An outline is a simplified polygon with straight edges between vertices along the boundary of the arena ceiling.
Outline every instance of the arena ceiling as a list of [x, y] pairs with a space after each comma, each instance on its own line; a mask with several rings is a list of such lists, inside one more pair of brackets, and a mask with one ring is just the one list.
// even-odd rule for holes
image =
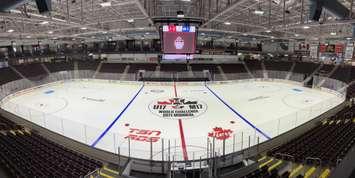
[[[201, 19], [203, 23], [200, 27], [199, 39], [217, 39], [230, 40], [251, 38], [256, 39], [311, 39], [316, 40], [328, 38], [345, 39], [352, 36], [352, 28], [351, 24], [355, 22], [351, 17], [353, 13], [349, 13], [349, 18], [345, 20], [340, 20], [327, 11], [323, 11], [320, 22], [308, 21], [310, 0], [52, 0], [52, 11], [47, 14], [39, 14], [34, 0], [29, 0], [9, 12], [0, 12], [0, 41], [19, 40], [35, 41], [47, 39], [62, 41], [91, 41], [125, 39], [143, 39], [158, 38], [157, 28], [153, 23], [152, 19], [159, 17], [176, 17], [176, 11], [183, 10], [185, 17], [191, 17]], [[337, 0], [350, 10], [354, 0]]]

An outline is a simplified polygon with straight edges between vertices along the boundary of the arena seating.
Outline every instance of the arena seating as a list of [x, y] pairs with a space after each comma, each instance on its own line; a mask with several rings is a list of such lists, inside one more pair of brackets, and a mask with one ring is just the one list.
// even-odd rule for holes
[[278, 178], [277, 172], [278, 171], [274, 170], [270, 172], [268, 172], [269, 167], [267, 166], [265, 166], [261, 168], [254, 171], [243, 177], [244, 178]]
[[41, 177], [81, 177], [98, 168], [102, 168], [102, 163], [68, 149], [41, 136], [36, 133], [21, 127], [3, 117], [0, 117], [0, 166], [4, 167], [12, 176], [18, 178]]
[[50, 72], [68, 71], [74, 70], [74, 66], [72, 62], [48, 62], [44, 63], [46, 67], [47, 67]]
[[158, 64], [152, 63], [132, 63], [131, 62], [130, 67], [128, 71], [128, 73], [135, 73], [140, 70], [153, 71], [155, 71], [155, 69], [157, 65]]
[[22, 127], [18, 125], [17, 125], [13, 122], [1, 116], [0, 117], [0, 131], [15, 129], [19, 129]]
[[261, 61], [259, 60], [245, 60], [245, 62], [248, 67], [251, 71], [260, 70], [262, 70], [261, 63]]
[[18, 65], [12, 66], [17, 70], [23, 75], [28, 78], [38, 78], [36, 77], [47, 75], [47, 73], [43, 67], [42, 67], [40, 63], [31, 63], [33, 64], [28, 64]]
[[324, 76], [328, 76], [335, 66], [336, 65], [328, 64], [324, 64], [320, 70], [318, 72], [319, 75]]
[[161, 71], [170, 72], [186, 71], [187, 71], [187, 65], [185, 64], [161, 64], [161, 68], [160, 69]]
[[309, 178], [313, 177], [326, 178], [331, 174], [332, 168], [320, 166], [308, 165], [301, 163], [302, 164], [292, 163], [292, 162], [279, 159], [265, 156], [263, 156], [257, 160], [254, 165], [258, 167], [255, 169], [251, 169], [252, 172], [247, 173], [243, 178]]
[[350, 85], [349, 86], [347, 90], [347, 98], [354, 98], [355, 96], [355, 83], [353, 83]]
[[125, 69], [126, 65], [127, 64], [119, 63], [103, 63], [101, 68], [100, 72], [109, 73], [123, 73]]
[[0, 84], [2, 85], [4, 84], [12, 81], [21, 79], [21, 77], [16, 74], [11, 68], [5, 67], [7, 68], [1, 68], [0, 71]]
[[291, 68], [293, 64], [293, 62], [285, 61], [277, 61], [269, 60], [265, 60], [264, 63], [266, 70], [283, 71], [289, 71]]
[[220, 68], [222, 68], [224, 73], [245, 73], [247, 72], [244, 66], [242, 65], [244, 64], [222, 64], [218, 65], [222, 67]]
[[218, 74], [219, 73], [219, 69], [218, 71], [217, 65], [213, 64], [190, 64], [192, 70], [198, 72], [200, 72], [204, 70], [208, 70], [212, 73]]
[[351, 81], [352, 80], [354, 80], [354, 78], [351, 78], [351, 71], [352, 67], [348, 65], [340, 65], [338, 69], [333, 73], [334, 74], [329, 77], [332, 78], [333, 78], [347, 83]]
[[81, 70], [91, 70], [95, 71], [97, 68], [100, 62], [96, 61], [78, 61], [78, 69]]
[[280, 154], [285, 154], [290, 155], [294, 157], [293, 161], [301, 163], [307, 161], [311, 161], [307, 163], [313, 164], [318, 163], [309, 160], [306, 158], [318, 158], [322, 161], [322, 165], [326, 165], [332, 167], [336, 166], [338, 160], [341, 160], [349, 150], [355, 143], [355, 121], [353, 118], [355, 111], [355, 107], [347, 107], [334, 116], [324, 121], [318, 125], [310, 131], [305, 133], [299, 137], [290, 141], [289, 142], [274, 149], [267, 154], [272, 157], [281, 158]]
[[310, 74], [316, 70], [319, 66], [321, 64], [310, 62], [296, 62], [296, 67], [295, 65], [294, 71], [295, 73]]

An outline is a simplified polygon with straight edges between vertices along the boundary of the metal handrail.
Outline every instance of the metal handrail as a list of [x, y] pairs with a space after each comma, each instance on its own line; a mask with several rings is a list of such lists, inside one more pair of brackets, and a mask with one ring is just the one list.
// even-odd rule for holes
[[98, 168], [93, 171], [84, 176], [83, 178], [90, 178], [90, 176], [94, 176], [95, 178], [95, 175], [99, 175], [99, 172], [101, 168]]

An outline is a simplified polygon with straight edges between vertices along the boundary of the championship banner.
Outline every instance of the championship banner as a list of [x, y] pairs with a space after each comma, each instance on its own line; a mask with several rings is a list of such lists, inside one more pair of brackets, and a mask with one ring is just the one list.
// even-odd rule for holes
[[354, 44], [350, 42], [350, 44], [349, 42], [346, 46], [345, 52], [345, 56], [344, 59], [347, 60], [351, 60], [353, 57], [354, 48]]
[[322, 53], [326, 52], [326, 45], [322, 44], [320, 44], [319, 47], [319, 52]]
[[335, 47], [335, 52], [338, 54], [343, 52], [343, 47], [344, 49], [343, 44], [336, 44]]
[[318, 45], [311, 45], [310, 48], [310, 57], [315, 59], [318, 58]]

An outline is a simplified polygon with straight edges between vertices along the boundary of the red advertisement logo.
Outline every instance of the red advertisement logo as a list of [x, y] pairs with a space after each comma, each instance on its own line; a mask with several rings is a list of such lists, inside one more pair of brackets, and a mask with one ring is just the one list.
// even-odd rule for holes
[[160, 137], [161, 131], [154, 130], [138, 129], [134, 128], [130, 128], [129, 133], [125, 138], [126, 139], [130, 138], [130, 140], [144, 142], [155, 142], [159, 141]]
[[230, 129], [224, 129], [220, 127], [216, 127], [212, 129], [214, 130], [213, 131], [209, 133], [208, 134], [209, 137], [216, 138], [218, 140], [225, 140], [231, 137], [231, 134], [234, 132]]

